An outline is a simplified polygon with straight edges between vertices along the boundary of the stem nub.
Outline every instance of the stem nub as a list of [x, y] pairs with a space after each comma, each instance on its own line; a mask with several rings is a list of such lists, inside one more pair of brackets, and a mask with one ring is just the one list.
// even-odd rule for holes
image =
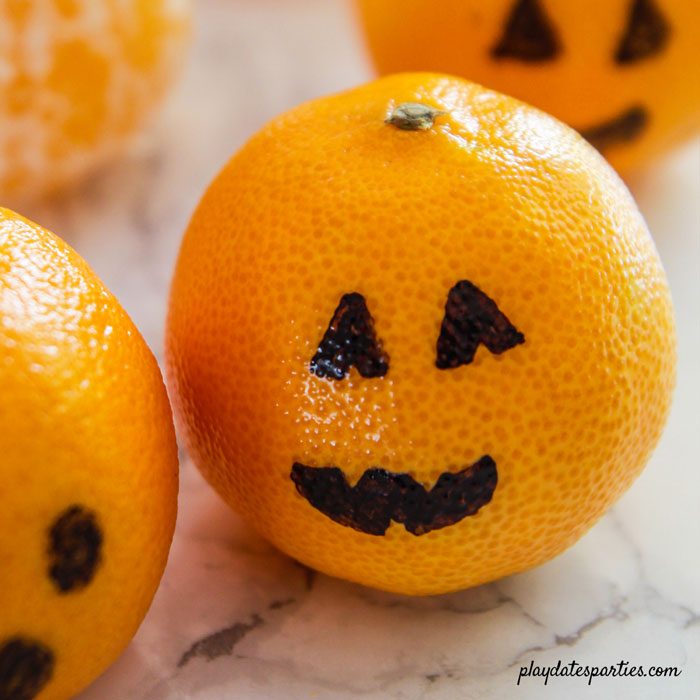
[[430, 106], [420, 103], [406, 102], [397, 106], [386, 119], [385, 122], [403, 130], [426, 130], [432, 128], [437, 117], [446, 114], [446, 112]]

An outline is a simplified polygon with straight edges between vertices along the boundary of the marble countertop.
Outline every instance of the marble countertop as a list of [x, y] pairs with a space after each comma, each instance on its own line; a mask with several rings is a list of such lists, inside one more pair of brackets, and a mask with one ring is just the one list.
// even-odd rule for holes
[[[663, 439], [646, 471], [619, 503], [580, 542], [556, 560], [529, 572], [457, 594], [419, 599], [381, 593], [316, 574], [273, 550], [225, 507], [183, 454], [179, 521], [168, 567], [150, 613], [122, 658], [82, 695], [80, 700], [279, 699], [406, 699], [597, 698], [686, 700], [700, 697], [700, 520], [698, 512], [700, 438], [700, 314], [700, 142], [693, 143], [631, 183], [667, 267], [678, 313], [680, 353], [679, 380], [672, 415]], [[198, 0], [198, 34], [186, 74], [163, 111], [125, 157], [62, 200], [28, 208], [23, 212], [63, 236], [86, 257], [128, 310], [160, 358], [167, 292], [179, 241], [190, 214], [204, 188], [226, 159], [266, 120], [300, 101], [362, 82], [371, 75], [344, 0]], [[588, 687], [584, 678], [527, 679], [516, 685], [520, 666], [554, 664], [558, 661], [594, 665], [616, 664], [677, 666], [682, 672], [677, 678], [603, 678]]]

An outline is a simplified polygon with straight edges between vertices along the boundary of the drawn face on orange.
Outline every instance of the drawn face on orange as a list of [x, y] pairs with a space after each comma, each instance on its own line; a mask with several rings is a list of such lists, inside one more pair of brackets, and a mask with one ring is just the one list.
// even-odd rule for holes
[[[486, 453], [478, 461], [455, 472], [444, 471], [429, 491], [408, 473], [394, 473], [375, 466], [366, 469], [355, 485], [351, 487], [341, 469], [335, 466], [311, 467], [296, 461], [292, 467], [291, 476], [300, 494], [314, 507], [338, 523], [372, 535], [384, 535], [392, 520], [403, 525], [407, 531], [417, 536], [451, 525], [476, 512], [491, 500], [498, 481], [497, 466], [493, 458]], [[525, 336], [514, 327], [492, 299], [468, 280], [460, 280], [449, 291], [436, 347], [435, 370], [448, 371], [473, 362], [478, 345], [483, 344], [491, 353], [500, 354], [525, 342]], [[373, 321], [363, 296], [355, 292], [343, 295], [309, 367], [311, 373], [341, 382], [352, 366], [365, 379], [385, 377], [390, 369], [390, 359], [375, 332]]]
[[589, 2], [540, 0], [496, 0], [486, 3], [475, 0], [445, 0], [437, 11], [432, 0], [359, 0], [368, 42], [378, 70], [383, 74], [408, 70], [437, 70], [462, 76], [514, 96], [548, 112], [577, 129], [617, 167], [625, 170], [668, 148], [700, 128], [700, 81], [693, 77], [700, 74], [700, 57], [693, 30], [700, 22], [700, 4], [691, 0], [593, 0]]
[[[490, 53], [495, 61], [512, 60], [527, 63], [543, 63], [556, 60], [563, 52], [558, 33], [536, 0], [517, 0], [505, 25], [503, 34]], [[614, 51], [614, 63], [621, 67], [630, 66], [651, 58], [664, 51], [670, 39], [670, 26], [664, 15], [652, 0], [633, 0], [627, 22]], [[579, 124], [578, 129], [598, 150], [604, 150], [619, 143], [631, 142], [640, 137], [648, 125], [650, 118], [649, 108], [641, 102], [629, 105], [607, 119], [592, 125]]]
[[173, 397], [195, 464], [230, 505], [279, 548], [308, 565], [332, 575], [403, 593], [436, 593], [476, 584], [535, 565], [563, 550], [588, 528], [640, 470], [664, 417], [673, 337], [665, 282], [653, 243], [623, 183], [583, 139], [555, 120], [512, 99], [456, 78], [422, 74], [392, 76], [351, 91], [303, 105], [265, 127], [229, 162], [204, 195], [184, 238], [172, 287], [167, 336], [167, 363]]
[[[47, 557], [44, 574], [51, 585], [52, 592], [62, 598], [79, 596], [91, 583], [101, 564], [103, 535], [97, 514], [80, 504], [73, 504], [61, 512], [47, 528], [42, 543], [37, 542], [37, 551], [33, 553], [23, 552], [28, 556]], [[44, 640], [18, 633], [6, 639], [0, 639], [0, 698], [30, 700], [40, 693], [52, 678], [56, 661], [55, 650]]]

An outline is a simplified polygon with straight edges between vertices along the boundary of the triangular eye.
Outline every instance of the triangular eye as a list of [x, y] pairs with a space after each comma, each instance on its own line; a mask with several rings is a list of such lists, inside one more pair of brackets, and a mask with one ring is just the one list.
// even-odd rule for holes
[[527, 62], [539, 62], [553, 59], [560, 52], [560, 47], [556, 32], [547, 17], [538, 0], [517, 0], [507, 20], [504, 32], [500, 40], [491, 50], [491, 55], [495, 58], [512, 58]]
[[500, 354], [516, 346], [525, 342], [525, 338], [499, 309], [495, 302], [471, 282], [463, 279], [450, 289], [445, 307], [445, 313], [437, 343], [437, 353], [436, 366], [440, 369], [451, 369], [472, 362], [479, 343], [484, 344], [491, 353]]
[[663, 50], [667, 43], [670, 35], [670, 27], [666, 19], [652, 0], [633, 0], [627, 27], [615, 53], [615, 61], [619, 64], [629, 64], [651, 56]]
[[375, 333], [373, 321], [363, 296], [356, 292], [343, 295], [317, 350], [310, 363], [310, 371], [318, 376], [339, 380], [343, 379], [351, 366], [355, 366], [361, 375], [367, 378], [382, 377], [387, 373], [389, 366], [389, 359]]

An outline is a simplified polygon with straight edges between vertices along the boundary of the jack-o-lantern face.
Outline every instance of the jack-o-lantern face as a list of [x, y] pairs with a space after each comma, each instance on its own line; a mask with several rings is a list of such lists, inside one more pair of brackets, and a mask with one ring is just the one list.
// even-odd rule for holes
[[430, 0], [359, 0], [369, 43], [378, 69], [383, 73], [411, 70], [434, 70], [458, 74], [517, 97], [553, 114], [578, 130], [617, 167], [627, 170], [700, 129], [700, 53], [695, 45], [693, 29], [700, 24], [700, 4], [691, 0], [596, 0], [589, 2], [538, 0], [497, 0], [487, 3], [476, 0], [446, 0], [437, 6]]
[[[293, 465], [291, 476], [299, 492], [316, 508], [337, 522], [368, 534], [384, 535], [392, 520], [403, 524], [410, 533], [419, 535], [451, 525], [476, 512], [490, 501], [497, 484], [497, 466], [491, 455], [484, 455], [476, 462], [456, 472], [443, 472], [429, 491], [407, 473], [393, 473], [374, 466], [366, 470], [353, 488], [338, 467], [310, 467], [298, 462]], [[525, 342], [524, 335], [517, 330], [486, 294], [468, 280], [461, 280], [450, 289], [437, 341], [435, 367], [440, 370], [451, 370], [471, 363], [480, 344], [496, 355]], [[352, 365], [363, 378], [385, 377], [389, 369], [389, 358], [377, 337], [364, 297], [355, 292], [343, 296], [310, 364], [310, 371], [318, 376], [342, 380]]]

